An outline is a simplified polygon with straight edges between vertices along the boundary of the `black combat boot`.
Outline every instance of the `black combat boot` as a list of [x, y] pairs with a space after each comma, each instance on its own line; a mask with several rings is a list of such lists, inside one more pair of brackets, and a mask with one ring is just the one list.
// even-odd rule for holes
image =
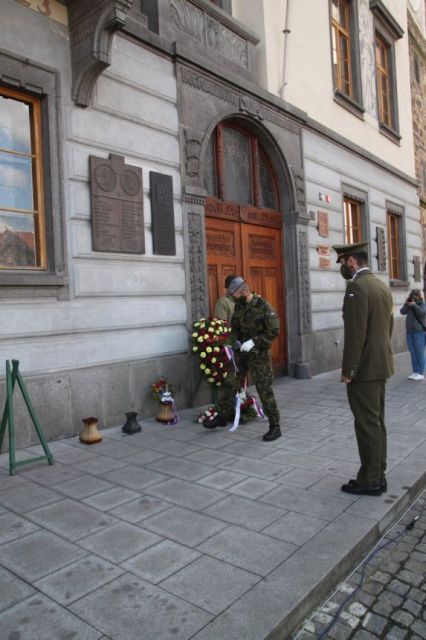
[[203, 422], [203, 426], [206, 428], [211, 429], [215, 428], [219, 426], [221, 427], [225, 427], [226, 426], [228, 421], [227, 420], [226, 416], [219, 414], [212, 420]]
[[269, 425], [269, 429], [267, 433], [263, 436], [263, 441], [270, 442], [268, 441], [273, 441], [279, 438], [282, 434], [281, 435], [280, 425]]

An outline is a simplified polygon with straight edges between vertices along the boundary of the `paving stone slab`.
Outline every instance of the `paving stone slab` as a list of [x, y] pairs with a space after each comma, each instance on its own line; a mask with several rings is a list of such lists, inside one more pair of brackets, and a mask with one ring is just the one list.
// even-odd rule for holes
[[138, 452], [131, 455], [122, 459], [127, 464], [135, 465], [136, 466], [141, 466], [160, 459], [166, 457], [167, 454], [160, 452], [152, 450], [138, 450]]
[[263, 496], [279, 486], [278, 481], [274, 482], [253, 477], [249, 477], [229, 487], [226, 490], [231, 493], [255, 500]]
[[115, 640], [156, 640], [170, 638], [177, 640], [188, 640], [214, 616], [157, 587], [130, 574], [126, 574], [70, 606], [70, 610], [87, 622]]
[[27, 517], [34, 522], [41, 524], [46, 528], [60, 535], [69, 540], [75, 540], [100, 530], [115, 522], [115, 518], [74, 500], [65, 499], [53, 504], [28, 512]]
[[227, 524], [218, 519], [180, 507], [171, 507], [171, 508], [142, 521], [141, 526], [153, 531], [165, 537], [188, 546], [193, 547], [199, 544], [217, 532], [225, 528]]
[[49, 532], [43, 531], [37, 531], [18, 539], [0, 546], [0, 563], [15, 574], [30, 582], [45, 576], [67, 565], [88, 555], [87, 551]]
[[39, 507], [59, 501], [63, 499], [63, 495], [52, 490], [44, 486], [32, 482], [28, 482], [13, 488], [0, 492], [0, 502], [5, 506], [17, 513], [22, 514]]
[[198, 550], [204, 552], [228, 563], [262, 576], [267, 575], [293, 553], [296, 549], [295, 545], [235, 526], [229, 526], [213, 536], [197, 547]]
[[262, 533], [281, 539], [299, 546], [305, 543], [318, 533], [322, 529], [327, 526], [327, 521], [316, 518], [300, 513], [289, 511], [281, 518], [272, 524], [263, 529]]
[[119, 506], [136, 498], [140, 497], [140, 493], [121, 487], [113, 487], [113, 488], [96, 494], [86, 498], [82, 501], [86, 504], [102, 511], [107, 511]]
[[34, 586], [48, 596], [60, 604], [66, 606], [109, 582], [124, 573], [124, 570], [96, 556], [88, 556], [59, 570], [35, 582]]
[[173, 456], [168, 456], [148, 464], [148, 468], [158, 472], [186, 480], [193, 481], [198, 480], [212, 473], [213, 467], [190, 460], [178, 458]]
[[122, 567], [144, 579], [154, 584], [157, 584], [168, 577], [200, 557], [200, 553], [183, 545], [174, 542], [170, 540], [164, 540], [120, 564]]
[[203, 556], [161, 583], [162, 588], [205, 610], [217, 615], [245, 593], [261, 579], [260, 577], [234, 566], [207, 556]]
[[159, 542], [162, 539], [157, 535], [134, 525], [124, 522], [120, 522], [109, 526], [99, 532], [80, 540], [79, 543], [83, 548], [96, 554], [107, 560], [118, 564], [139, 553], [143, 550]]
[[328, 496], [293, 487], [287, 486], [285, 487], [280, 487], [263, 496], [260, 500], [269, 504], [273, 504], [288, 510], [294, 511], [326, 520], [332, 521], [348, 508], [348, 503], [344, 500], [338, 498], [332, 499]]
[[63, 494], [75, 499], [81, 499], [108, 489], [114, 488], [112, 484], [101, 479], [90, 475], [80, 475], [80, 477], [61, 483], [55, 485], [55, 489]]
[[154, 495], [181, 506], [191, 508], [195, 510], [202, 509], [217, 501], [225, 495], [222, 492], [206, 487], [190, 483], [190, 482], [178, 479], [170, 479], [149, 488], [149, 494]]
[[268, 525], [282, 517], [285, 512], [284, 510], [274, 506], [251, 500], [238, 496], [233, 495], [227, 497], [204, 510], [204, 513], [233, 524], [239, 525], [255, 531], [259, 531], [263, 529]]
[[246, 478], [243, 474], [239, 474], [231, 471], [221, 470], [215, 472], [208, 476], [199, 480], [199, 484], [222, 490], [226, 489], [229, 490], [237, 483]]
[[126, 521], [133, 523], [139, 522], [148, 517], [171, 507], [171, 504], [158, 498], [142, 494], [136, 499], [125, 503], [118, 507], [111, 510], [111, 515]]
[[33, 523], [21, 517], [11, 513], [5, 513], [0, 515], [0, 544], [13, 540], [39, 529], [39, 527]]
[[113, 459], [106, 456], [98, 455], [94, 455], [85, 461], [74, 464], [73, 468], [77, 469], [82, 472], [94, 475], [101, 475], [126, 466], [125, 458], [123, 459]]
[[119, 484], [131, 489], [140, 491], [158, 483], [159, 483], [168, 477], [149, 469], [132, 465], [125, 465], [127, 466], [103, 474], [102, 477], [110, 482]]
[[0, 567], [0, 613], [16, 604], [21, 602], [35, 593], [35, 591], [32, 587], [22, 580], [15, 576], [4, 568]]
[[1, 628], [3, 638], [9, 640], [62, 639], [99, 640], [102, 634], [94, 628], [52, 601], [52, 600], [40, 594], [36, 594], [21, 603], [2, 613]]
[[223, 468], [228, 469], [248, 475], [254, 476], [269, 480], [276, 480], [290, 470], [290, 467], [288, 467], [263, 460], [262, 461], [240, 456], [242, 457], [236, 457], [234, 461], [228, 462], [221, 465]]

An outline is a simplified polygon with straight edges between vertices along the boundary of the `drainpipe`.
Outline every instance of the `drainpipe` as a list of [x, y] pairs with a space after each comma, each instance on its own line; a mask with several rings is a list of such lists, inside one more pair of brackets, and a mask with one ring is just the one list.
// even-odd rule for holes
[[284, 40], [283, 55], [282, 78], [282, 84], [279, 93], [280, 97], [284, 100], [285, 90], [287, 83], [288, 52], [289, 50], [289, 36], [291, 32], [289, 26], [290, 26], [291, 0], [286, 0], [285, 7], [285, 17], [284, 22], [285, 26], [283, 32]]

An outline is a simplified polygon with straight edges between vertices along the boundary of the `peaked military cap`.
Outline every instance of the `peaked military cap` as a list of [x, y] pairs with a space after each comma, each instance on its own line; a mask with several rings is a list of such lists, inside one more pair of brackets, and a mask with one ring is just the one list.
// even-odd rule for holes
[[238, 276], [233, 279], [228, 288], [227, 291], [230, 295], [233, 295], [244, 283], [245, 282], [243, 278], [239, 276]]
[[332, 245], [332, 248], [337, 252], [337, 259], [336, 261], [338, 264], [341, 258], [362, 253], [368, 253], [368, 242], [361, 242], [357, 243], [344, 245]]

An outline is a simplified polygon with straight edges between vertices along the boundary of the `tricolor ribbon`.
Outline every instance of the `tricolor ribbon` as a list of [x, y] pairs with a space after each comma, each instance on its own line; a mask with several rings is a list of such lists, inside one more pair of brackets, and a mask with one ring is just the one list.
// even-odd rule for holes
[[235, 360], [234, 356], [234, 352], [232, 348], [228, 345], [225, 345], [224, 348], [225, 353], [227, 356], [229, 361], [231, 361], [233, 365], [234, 369], [234, 373], [236, 374], [238, 370]]

